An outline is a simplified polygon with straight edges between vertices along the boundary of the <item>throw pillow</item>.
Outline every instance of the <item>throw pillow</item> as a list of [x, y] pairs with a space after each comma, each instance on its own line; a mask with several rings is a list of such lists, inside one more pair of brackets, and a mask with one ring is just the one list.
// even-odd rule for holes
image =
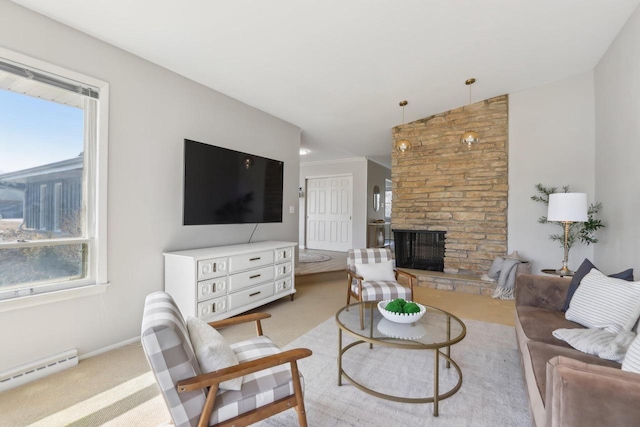
[[640, 373], [640, 336], [638, 334], [630, 346], [622, 363], [622, 370], [631, 372]]
[[[189, 317], [187, 320], [187, 325], [191, 342], [194, 349], [194, 352], [203, 373], [207, 373], [239, 364], [238, 358], [224, 338], [216, 329], [210, 326], [202, 320], [197, 318]], [[223, 390], [234, 390], [239, 391], [242, 385], [243, 377], [239, 377], [220, 383], [219, 388]]]
[[571, 304], [565, 315], [566, 319], [580, 324], [589, 328], [599, 328], [617, 334], [623, 330], [630, 331], [637, 320], [640, 301], [640, 282], [629, 282], [624, 280], [608, 277], [596, 269], [592, 269], [582, 280], [572, 299]]
[[[571, 281], [565, 303], [562, 309], [563, 313], [567, 311], [570, 305], [571, 300], [576, 290], [579, 287], [581, 280], [592, 270], [590, 269], [597, 268], [586, 258], [575, 273], [571, 280]], [[628, 281], [634, 281], [633, 269], [629, 269], [622, 272], [610, 275], [608, 276], [610, 277], [622, 279]]]
[[394, 260], [389, 260], [376, 263], [355, 263], [356, 273], [364, 278], [365, 281], [395, 281], [394, 264]]
[[635, 332], [623, 331], [618, 334], [616, 334], [599, 329], [563, 329], [555, 329], [552, 333], [554, 337], [566, 342], [574, 348], [584, 353], [595, 355], [601, 358], [622, 363], [630, 345], [636, 336]]

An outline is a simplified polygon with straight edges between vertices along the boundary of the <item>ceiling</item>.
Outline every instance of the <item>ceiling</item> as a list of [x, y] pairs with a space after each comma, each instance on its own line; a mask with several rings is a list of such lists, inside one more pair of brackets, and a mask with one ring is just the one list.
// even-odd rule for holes
[[365, 156], [383, 164], [390, 165], [391, 128], [402, 123], [401, 99], [410, 101], [405, 110], [405, 123], [468, 104], [470, 92], [463, 82], [471, 76], [477, 79], [472, 95], [474, 101], [523, 90], [592, 70], [636, 7], [640, 0], [319, 0], [186, 0], [91, 0], [13, 0], [22, 5], [121, 48], [243, 102], [296, 125], [302, 129], [302, 146], [312, 151], [303, 161]]

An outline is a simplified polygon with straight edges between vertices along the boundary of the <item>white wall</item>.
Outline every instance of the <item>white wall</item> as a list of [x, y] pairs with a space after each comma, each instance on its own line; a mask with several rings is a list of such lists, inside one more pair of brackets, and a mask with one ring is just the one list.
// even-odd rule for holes
[[640, 210], [640, 171], [638, 167], [640, 155], [640, 9], [639, 7], [629, 19], [619, 34], [595, 68], [595, 132], [596, 140], [595, 161], [596, 197], [603, 202], [603, 216], [607, 226], [600, 235], [600, 241], [595, 247], [596, 265], [608, 274], [632, 267], [636, 269], [636, 275], [640, 274], [640, 222], [638, 218]]
[[163, 289], [163, 251], [241, 243], [248, 241], [254, 225], [210, 226], [182, 227], [182, 163], [183, 139], [188, 138], [284, 161], [284, 223], [259, 225], [253, 241], [274, 239], [298, 241], [298, 214], [289, 214], [289, 207], [297, 204], [300, 132], [299, 128], [77, 31], [7, 1], [0, 0], [0, 43], [3, 47], [106, 81], [110, 84], [108, 227], [108, 277], [111, 285], [105, 294], [44, 305], [0, 314], [0, 343], [0, 371], [24, 363], [71, 348], [78, 348], [81, 355], [139, 335], [144, 298], [148, 293]]
[[[564, 252], [562, 246], [548, 238], [549, 234], [563, 233], [560, 226], [549, 224], [538, 224], [537, 219], [541, 216], [546, 216], [546, 207], [541, 203], [532, 201], [530, 197], [535, 194], [535, 185], [540, 182], [547, 187], [569, 185], [574, 192], [586, 192], [590, 203], [595, 201], [594, 153], [595, 149], [593, 71], [527, 90], [509, 95], [509, 188], [508, 211], [508, 252], [516, 250], [523, 256], [533, 261], [532, 270], [535, 274], [544, 268], [560, 268]], [[588, 256], [593, 262], [593, 246], [575, 243], [569, 254], [569, 267], [576, 270], [584, 258]], [[607, 224], [611, 220], [605, 216]]]
[[[367, 198], [367, 158], [352, 158], [328, 161], [301, 163], [300, 165], [299, 186], [306, 190], [305, 185], [306, 178], [313, 178], [349, 174], [353, 176], [353, 238], [352, 242], [354, 248], [362, 248], [366, 247]], [[299, 199], [299, 240], [300, 247], [305, 247], [305, 222], [306, 212], [305, 208], [306, 196], [305, 192], [305, 198]]]

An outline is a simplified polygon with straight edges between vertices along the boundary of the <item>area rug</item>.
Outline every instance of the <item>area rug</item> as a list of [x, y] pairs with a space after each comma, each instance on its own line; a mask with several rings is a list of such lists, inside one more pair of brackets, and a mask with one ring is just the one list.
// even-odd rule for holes
[[314, 263], [327, 261], [332, 259], [331, 256], [323, 254], [305, 253], [300, 253], [299, 256], [299, 263]]
[[[514, 328], [506, 326], [465, 319], [467, 334], [464, 340], [451, 348], [452, 357], [459, 365], [463, 374], [462, 388], [454, 395], [440, 402], [438, 418], [432, 415], [433, 404], [410, 404], [384, 400], [365, 393], [343, 380], [343, 386], [337, 386], [337, 328], [334, 318], [330, 318], [284, 348], [306, 347], [313, 351], [313, 355], [298, 362], [305, 379], [305, 402], [309, 426], [398, 426], [402, 425], [437, 426], [530, 426], [531, 422], [517, 353]], [[346, 352], [343, 358], [343, 366], [350, 375], [377, 391], [409, 397], [417, 397], [432, 391], [433, 350], [402, 350], [377, 347], [370, 351], [367, 345], [359, 345]], [[297, 415], [294, 410], [289, 410], [255, 425], [264, 426], [298, 426]], [[440, 363], [440, 390], [447, 390], [457, 382], [457, 373], [453, 368], [447, 369]], [[350, 339], [343, 333], [344, 343]]]

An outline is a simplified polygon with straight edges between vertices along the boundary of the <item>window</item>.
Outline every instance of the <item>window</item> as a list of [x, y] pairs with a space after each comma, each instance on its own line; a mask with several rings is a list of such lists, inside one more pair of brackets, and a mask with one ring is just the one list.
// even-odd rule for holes
[[91, 285], [106, 283], [106, 122], [106, 101], [108, 86], [102, 82], [0, 49], [0, 181], [0, 301]]
[[54, 218], [53, 225], [53, 231], [57, 232], [61, 232], [62, 203], [61, 199], [62, 189], [62, 183], [59, 182], [54, 184], [54, 203], [53, 214]]

